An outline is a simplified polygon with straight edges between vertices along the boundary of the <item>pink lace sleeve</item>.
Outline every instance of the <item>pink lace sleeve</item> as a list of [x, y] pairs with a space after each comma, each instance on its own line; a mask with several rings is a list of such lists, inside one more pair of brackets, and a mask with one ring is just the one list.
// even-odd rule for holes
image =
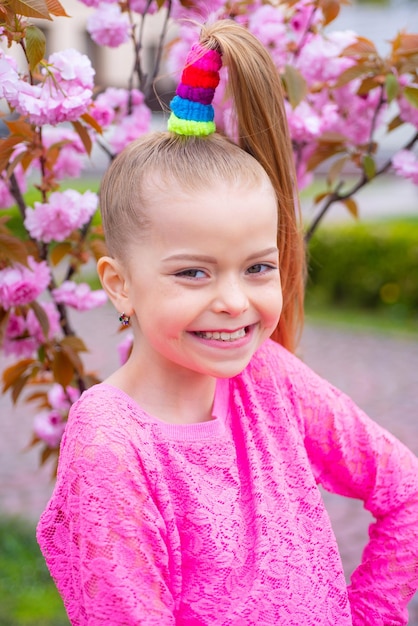
[[[293, 402], [305, 433], [306, 448], [318, 482], [326, 489], [334, 493], [363, 500], [366, 507], [377, 520], [369, 529], [370, 540], [364, 551], [362, 562], [354, 572], [348, 590], [354, 626], [369, 624], [380, 626], [407, 624], [408, 616], [406, 606], [418, 587], [418, 459], [409, 449], [370, 419], [345, 395], [302, 365], [296, 365], [298, 372], [288, 372]], [[293, 380], [301, 380], [302, 384], [293, 385]]]
[[[127, 422], [126, 427], [114, 432], [111, 427], [114, 416], [108, 405], [93, 399], [75, 407], [63, 442], [57, 483], [54, 495], [38, 526], [38, 539], [51, 572], [62, 597], [73, 626], [101, 626], [106, 623], [112, 626], [169, 626], [175, 624], [173, 613], [174, 602], [169, 589], [170, 576], [168, 555], [164, 537], [166, 530], [141, 472], [141, 462], [133, 446], [126, 442], [132, 439]], [[100, 423], [106, 426], [98, 426], [93, 416], [99, 412], [101, 416]]]

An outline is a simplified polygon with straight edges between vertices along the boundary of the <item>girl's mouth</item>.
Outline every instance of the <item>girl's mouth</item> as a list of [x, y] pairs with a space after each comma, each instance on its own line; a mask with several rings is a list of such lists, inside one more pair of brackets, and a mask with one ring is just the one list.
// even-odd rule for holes
[[247, 333], [250, 328], [246, 327], [237, 330], [233, 332], [221, 331], [198, 331], [193, 334], [204, 339], [208, 339], [221, 341], [230, 342], [243, 338]]

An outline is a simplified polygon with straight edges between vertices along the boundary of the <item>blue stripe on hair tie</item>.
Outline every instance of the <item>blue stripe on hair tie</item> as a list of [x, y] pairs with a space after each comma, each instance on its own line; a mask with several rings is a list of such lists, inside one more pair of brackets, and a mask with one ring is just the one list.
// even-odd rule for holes
[[170, 101], [170, 108], [177, 117], [182, 119], [200, 122], [208, 122], [214, 120], [214, 110], [212, 105], [206, 105], [181, 98], [181, 97], [177, 95]]

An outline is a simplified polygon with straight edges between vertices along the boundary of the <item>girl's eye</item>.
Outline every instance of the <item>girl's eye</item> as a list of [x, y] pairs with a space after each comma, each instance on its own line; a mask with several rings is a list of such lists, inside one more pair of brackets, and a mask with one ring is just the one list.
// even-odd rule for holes
[[195, 278], [200, 279], [205, 277], [205, 273], [201, 270], [195, 269], [187, 269], [176, 273], [176, 276], [181, 277], [190, 278], [194, 279]]
[[257, 263], [259, 264], [255, 264], [247, 269], [247, 273], [250, 274], [255, 274], [264, 273], [270, 271], [274, 269], [274, 267], [270, 265], [262, 263]]

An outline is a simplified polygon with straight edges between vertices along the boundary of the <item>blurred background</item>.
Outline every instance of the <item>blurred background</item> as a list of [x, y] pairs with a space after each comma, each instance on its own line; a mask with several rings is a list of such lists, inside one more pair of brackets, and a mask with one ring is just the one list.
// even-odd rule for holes
[[[358, 195], [359, 219], [354, 219], [343, 205], [335, 205], [309, 244], [310, 267], [306, 305], [306, 326], [298, 355], [320, 374], [345, 391], [372, 417], [418, 453], [418, 403], [416, 391], [418, 378], [418, 188], [406, 180], [387, 175], [366, 186]], [[0, 626], [55, 626], [68, 625], [61, 602], [50, 579], [34, 538], [35, 524], [53, 488], [53, 464], [48, 461], [41, 467], [38, 449], [28, 447], [32, 436], [33, 409], [22, 403], [13, 406], [7, 394], [0, 397]], [[125, 85], [132, 66], [129, 48], [109, 51], [93, 44], [84, 27], [89, 8], [73, 0], [63, 3], [72, 20], [56, 20], [48, 26], [41, 25], [47, 39], [48, 52], [71, 46], [87, 54], [93, 61], [100, 85]], [[399, 29], [418, 31], [418, 0], [358, 1], [344, 8], [331, 29], [350, 29], [373, 40], [381, 51]], [[73, 313], [72, 322], [90, 341], [86, 365], [104, 379], [118, 364], [117, 346], [121, 338], [116, 313], [107, 305], [100, 309], [81, 314]], [[358, 502], [323, 494], [337, 536], [347, 577], [359, 561], [371, 519]], [[79, 181], [79, 189], [97, 189], [104, 162], [100, 154], [93, 154], [90, 172], [85, 180]], [[303, 213], [307, 226], [312, 219], [313, 199], [324, 183], [320, 178], [301, 194]], [[146, 54], [150, 63], [157, 50], [160, 14], [156, 14], [145, 36]], [[168, 101], [173, 89], [173, 80], [168, 76], [159, 83], [160, 97]], [[409, 625], [418, 626], [418, 601], [416, 597], [411, 604]], [[154, 126], [162, 124], [156, 101]], [[0, 354], [0, 370], [8, 365], [7, 359]], [[390, 155], [390, 142], [399, 140], [395, 134], [386, 147]]]

